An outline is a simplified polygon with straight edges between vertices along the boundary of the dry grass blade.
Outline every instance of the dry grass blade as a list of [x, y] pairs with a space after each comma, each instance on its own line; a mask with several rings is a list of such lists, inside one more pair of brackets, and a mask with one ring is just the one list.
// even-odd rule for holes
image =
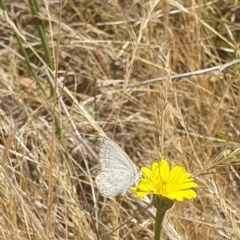
[[[129, 0], [87, 1], [73, 1], [46, 1], [39, 5], [40, 17], [45, 24], [47, 37], [57, 72], [51, 71], [43, 60], [44, 52], [36, 30], [32, 24], [31, 11], [27, 2], [4, 1], [10, 10], [9, 17], [1, 11], [0, 18], [0, 150], [1, 157], [0, 170], [0, 216], [0, 239], [19, 239], [78, 239], [89, 240], [104, 239], [145, 240], [153, 238], [154, 214], [153, 209], [144, 210], [144, 204], [136, 204], [136, 199], [131, 195], [107, 199], [100, 195], [93, 181], [99, 169], [97, 162], [101, 138], [111, 138], [122, 147], [137, 166], [149, 165], [155, 160], [166, 158], [173, 164], [183, 165], [198, 180], [198, 199], [181, 204], [177, 203], [168, 211], [163, 229], [163, 239], [206, 239], [210, 240], [239, 239], [240, 233], [239, 193], [240, 177], [240, 123], [239, 39], [240, 8], [236, 1], [164, 1]], [[33, 79], [29, 73], [14, 36], [14, 32], [19, 33], [32, 65], [38, 74], [41, 85], [49, 96], [50, 88], [55, 88], [54, 99], [47, 99], [38, 89], [31, 87]], [[57, 134], [53, 119], [57, 119], [61, 134]], [[113, 88], [104, 88], [109, 82]]]

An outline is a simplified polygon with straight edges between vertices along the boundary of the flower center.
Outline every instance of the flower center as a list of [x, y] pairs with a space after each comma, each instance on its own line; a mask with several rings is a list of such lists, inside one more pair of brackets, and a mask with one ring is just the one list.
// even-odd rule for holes
[[157, 183], [156, 188], [157, 192], [164, 195], [167, 194], [168, 190], [167, 192], [168, 185], [167, 187], [168, 183], [164, 180], [161, 180]]

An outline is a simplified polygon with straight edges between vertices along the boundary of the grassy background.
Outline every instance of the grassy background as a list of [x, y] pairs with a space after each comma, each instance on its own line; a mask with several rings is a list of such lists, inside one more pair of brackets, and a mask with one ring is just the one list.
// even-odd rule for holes
[[[0, 172], [0, 239], [144, 239], [153, 239], [154, 220], [150, 212], [144, 209], [131, 194], [113, 199], [106, 199], [99, 194], [93, 181], [99, 168], [97, 156], [101, 139], [106, 135], [118, 143], [138, 166], [150, 165], [152, 161], [165, 158], [174, 164], [181, 164], [194, 175], [199, 186], [197, 200], [177, 203], [168, 211], [163, 228], [163, 239], [218, 239], [240, 239], [240, 162], [239, 158], [240, 148], [240, 114], [239, 65], [232, 66], [220, 74], [213, 72], [172, 81], [169, 76], [220, 65], [239, 58], [240, 22], [240, 4], [236, 1], [180, 1], [112, 0], [40, 1], [39, 12], [35, 18], [30, 6], [30, 2], [5, 0], [1, 5], [9, 9], [9, 15], [0, 11], [0, 151], [1, 155]], [[127, 84], [138, 83], [158, 77], [165, 77], [164, 81], [128, 89]], [[15, 37], [18, 36], [33, 68], [22, 60], [22, 51]], [[121, 87], [100, 87], [105, 83], [116, 84], [122, 83]], [[43, 45], [44, 34], [47, 40], [47, 49]], [[30, 72], [36, 72], [38, 84]], [[39, 32], [38, 25], [42, 26], [43, 36]], [[50, 61], [46, 52], [49, 48]]]

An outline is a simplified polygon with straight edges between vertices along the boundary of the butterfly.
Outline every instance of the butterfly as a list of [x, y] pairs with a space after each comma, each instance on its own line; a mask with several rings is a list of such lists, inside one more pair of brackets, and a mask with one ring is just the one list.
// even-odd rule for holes
[[104, 139], [100, 147], [99, 160], [101, 166], [101, 170], [98, 173], [95, 179], [96, 184], [101, 194], [107, 197], [113, 197], [117, 195], [125, 195], [125, 194], [130, 186], [137, 183], [141, 175], [141, 173], [139, 170], [129, 157], [117, 144], [112, 141], [108, 139]]

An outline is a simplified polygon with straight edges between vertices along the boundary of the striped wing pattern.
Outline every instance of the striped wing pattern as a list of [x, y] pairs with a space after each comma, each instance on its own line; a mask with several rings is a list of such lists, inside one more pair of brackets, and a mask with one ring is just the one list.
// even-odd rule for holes
[[117, 144], [112, 141], [108, 139], [104, 139], [100, 147], [99, 161], [101, 166], [101, 171], [97, 175], [95, 181], [98, 188], [102, 195], [109, 197], [113, 197], [117, 195], [124, 195], [130, 186], [136, 183], [141, 175], [140, 172], [135, 165], [128, 156]]

